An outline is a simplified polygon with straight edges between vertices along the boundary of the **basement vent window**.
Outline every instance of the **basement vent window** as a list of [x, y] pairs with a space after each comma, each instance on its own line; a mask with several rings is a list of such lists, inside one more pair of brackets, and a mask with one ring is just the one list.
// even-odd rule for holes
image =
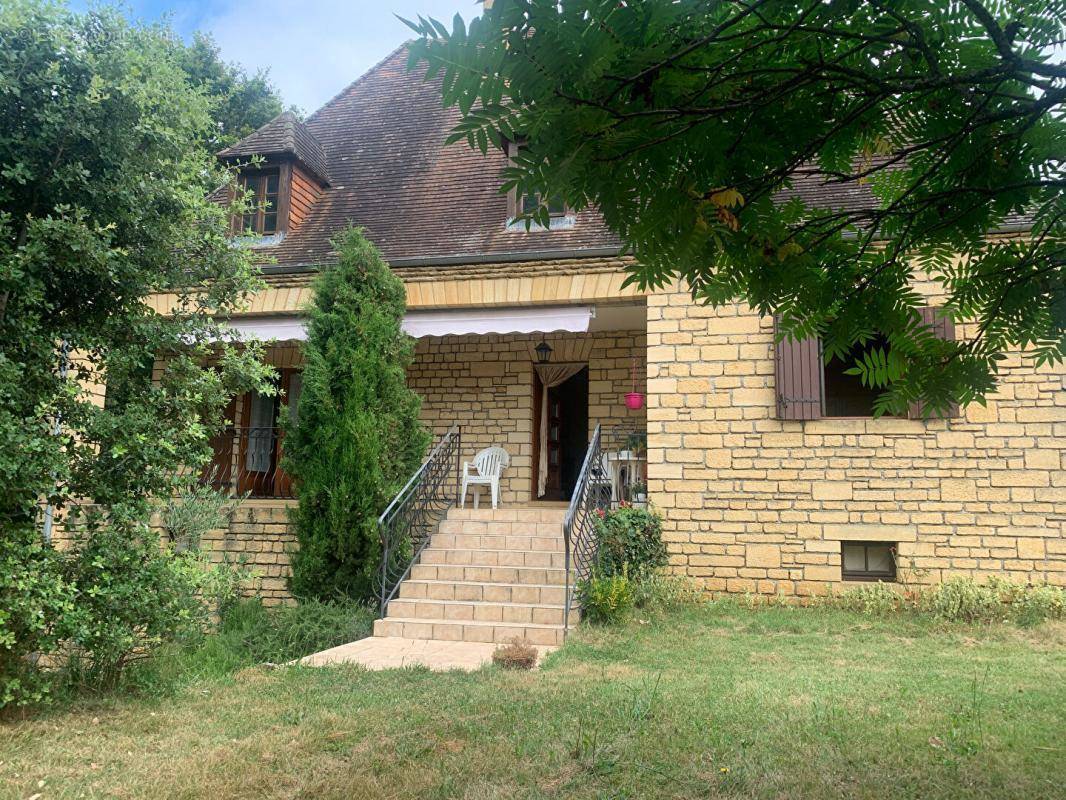
[[896, 544], [884, 542], [865, 542], [843, 541], [841, 547], [842, 579], [854, 581], [879, 581], [892, 582], [896, 580]]

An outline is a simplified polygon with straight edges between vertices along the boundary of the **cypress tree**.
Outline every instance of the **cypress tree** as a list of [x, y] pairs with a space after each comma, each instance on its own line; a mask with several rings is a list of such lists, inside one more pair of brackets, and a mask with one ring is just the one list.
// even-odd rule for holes
[[374, 597], [381, 554], [376, 518], [421, 462], [430, 437], [418, 420], [420, 398], [406, 386], [406, 369], [413, 359], [413, 340], [400, 329], [406, 301], [402, 281], [392, 273], [374, 245], [357, 228], [351, 228], [334, 241], [339, 263], [323, 270], [313, 283], [314, 298], [310, 306], [302, 389], [296, 421], [287, 427], [285, 468], [294, 477], [299, 503], [295, 518], [299, 549], [292, 562], [291, 589], [296, 596], [323, 598], [342, 596], [368, 599]]

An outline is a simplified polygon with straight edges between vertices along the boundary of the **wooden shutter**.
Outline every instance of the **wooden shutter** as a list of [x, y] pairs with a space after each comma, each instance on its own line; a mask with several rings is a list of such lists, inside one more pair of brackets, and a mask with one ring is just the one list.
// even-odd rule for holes
[[[812, 420], [822, 417], [822, 406], [824, 375], [820, 344], [816, 337], [800, 340], [783, 339], [775, 342], [777, 410], [779, 419]], [[779, 319], [775, 318], [775, 335], [778, 328]]]
[[[923, 323], [932, 328], [934, 335], [939, 339], [951, 341], [955, 339], [955, 332], [954, 321], [947, 315], [939, 312], [939, 307], [926, 306], [918, 309]], [[924, 414], [920, 403], [912, 403], [909, 410], [909, 418], [922, 418]], [[957, 403], [952, 403], [946, 414], [936, 415], [942, 418], [957, 417], [961, 415], [960, 408]]]

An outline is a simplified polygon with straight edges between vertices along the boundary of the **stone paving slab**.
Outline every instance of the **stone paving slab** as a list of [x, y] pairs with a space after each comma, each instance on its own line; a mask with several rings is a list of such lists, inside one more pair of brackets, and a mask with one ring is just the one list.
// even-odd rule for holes
[[[370, 670], [381, 670], [421, 665], [435, 671], [456, 669], [471, 671], [491, 662], [492, 655], [499, 645], [490, 643], [426, 640], [397, 637], [373, 636], [309, 655], [300, 660], [303, 665], [322, 666], [338, 663], [358, 663]], [[549, 652], [557, 648], [551, 647], [538, 647], [538, 663]]]

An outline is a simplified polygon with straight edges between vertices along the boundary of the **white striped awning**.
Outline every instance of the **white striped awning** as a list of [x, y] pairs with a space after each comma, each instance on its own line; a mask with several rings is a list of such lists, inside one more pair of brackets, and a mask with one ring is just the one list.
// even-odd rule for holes
[[[535, 306], [407, 312], [402, 323], [403, 330], [415, 338], [431, 336], [567, 332], [587, 332], [596, 310], [591, 306]], [[226, 327], [233, 331], [235, 339], [256, 338], [262, 340], [301, 341], [307, 338], [304, 320], [296, 316], [246, 317], [227, 320]]]

